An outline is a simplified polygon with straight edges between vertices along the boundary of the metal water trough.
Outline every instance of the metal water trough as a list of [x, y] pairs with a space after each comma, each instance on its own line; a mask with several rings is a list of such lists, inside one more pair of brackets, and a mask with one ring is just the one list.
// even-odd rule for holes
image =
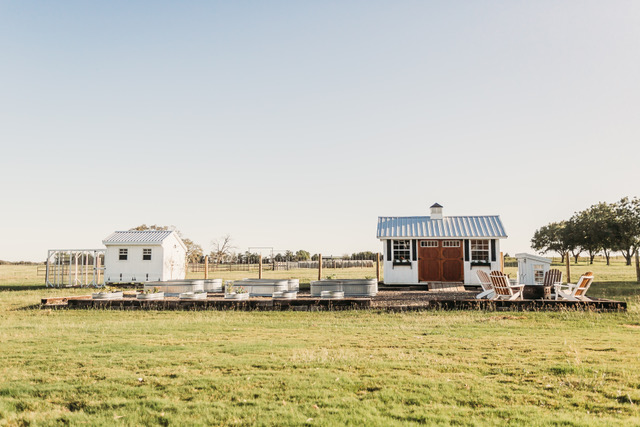
[[204, 280], [173, 280], [171, 281], [166, 281], [146, 282], [144, 285], [144, 291], [156, 289], [157, 287], [159, 292], [164, 292], [165, 296], [179, 296], [179, 294], [189, 292], [204, 292]]
[[241, 286], [252, 296], [271, 296], [276, 292], [283, 292], [289, 290], [289, 280], [285, 279], [284, 280], [272, 279], [242, 279], [234, 282], [233, 286]]
[[158, 293], [142, 294], [138, 294], [136, 295], [136, 299], [141, 300], [163, 300], [165, 295], [164, 292], [156, 292]]
[[297, 298], [297, 292], [295, 291], [283, 291], [281, 292], [277, 291], [279, 292], [274, 292], [272, 296], [274, 300], [275, 299], [279, 299], [292, 300]]
[[378, 292], [378, 283], [376, 279], [354, 279], [344, 280], [324, 279], [326, 280], [314, 281], [310, 283], [311, 296], [321, 297], [323, 291], [339, 291], [344, 292], [344, 296], [374, 297]]
[[204, 291], [207, 292], [223, 292], [223, 286], [222, 279], [205, 279], [204, 281], [203, 279]]
[[342, 291], [328, 290], [330, 291], [324, 290], [326, 291], [321, 291], [321, 293], [320, 297], [323, 299], [342, 299], [345, 297], [345, 293]]
[[203, 300], [207, 298], [207, 293], [205, 292], [185, 292], [187, 293], [183, 293], [179, 294], [179, 299], [182, 300]]
[[97, 300], [118, 300], [123, 298], [124, 293], [120, 291], [116, 292], [100, 292], [92, 293], [92, 299]]

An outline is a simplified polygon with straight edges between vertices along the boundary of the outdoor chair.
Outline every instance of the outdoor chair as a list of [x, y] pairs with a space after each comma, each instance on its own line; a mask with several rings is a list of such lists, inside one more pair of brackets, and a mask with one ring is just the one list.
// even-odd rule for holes
[[582, 275], [576, 284], [571, 284], [569, 283], [565, 285], [559, 284], [555, 284], [555, 299], [562, 299], [572, 301], [591, 301], [591, 299], [585, 296], [586, 293], [593, 281], [594, 277], [592, 272], [588, 272]]
[[507, 276], [500, 271], [491, 271], [489, 275], [495, 295], [490, 299], [495, 300], [510, 300], [523, 299], [522, 296], [524, 285], [511, 285]]
[[562, 277], [563, 273], [560, 270], [556, 269], [552, 269], [548, 271], [545, 274], [543, 281], [543, 285], [546, 287], [555, 288], [553, 287], [557, 284], [561, 284], [562, 282]]
[[492, 299], [495, 294], [491, 281], [488, 274], [485, 271], [479, 270], [475, 273], [480, 281], [483, 291], [476, 296], [477, 299], [484, 299], [482, 298]]

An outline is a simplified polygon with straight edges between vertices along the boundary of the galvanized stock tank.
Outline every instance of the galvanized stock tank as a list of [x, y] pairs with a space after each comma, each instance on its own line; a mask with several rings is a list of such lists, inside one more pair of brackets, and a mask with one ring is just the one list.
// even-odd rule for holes
[[242, 286], [251, 296], [271, 296], [276, 292], [289, 291], [289, 280], [285, 279], [282, 280], [278, 279], [244, 279], [232, 282], [234, 287]]
[[205, 279], [204, 281], [203, 279], [204, 291], [207, 292], [223, 292], [223, 288], [222, 279]]
[[372, 297], [378, 294], [378, 284], [377, 279], [348, 279], [342, 280], [324, 279], [326, 280], [314, 281], [310, 285], [311, 291], [311, 296], [317, 297], [321, 297], [323, 291], [340, 291], [344, 292], [344, 296], [363, 297]]
[[182, 293], [193, 292], [204, 292], [204, 280], [174, 280], [170, 281], [145, 282], [144, 287], [144, 291], [151, 289], [158, 288], [158, 292], [164, 292], [166, 296], [178, 296]]

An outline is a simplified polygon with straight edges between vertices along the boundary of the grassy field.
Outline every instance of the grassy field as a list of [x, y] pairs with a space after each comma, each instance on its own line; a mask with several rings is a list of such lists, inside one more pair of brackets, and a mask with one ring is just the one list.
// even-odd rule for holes
[[[421, 424], [640, 425], [640, 294], [632, 266], [611, 265], [574, 266], [575, 277], [587, 268], [597, 273], [592, 295], [625, 298], [631, 307], [627, 313], [589, 313], [426, 312], [397, 314], [381, 312], [134, 312], [43, 310], [31, 307], [43, 296], [76, 294], [88, 291], [44, 289], [33, 267], [0, 265], [0, 425], [116, 424], [131, 425], [235, 424], [324, 425], [349, 424], [392, 425]], [[315, 270], [265, 273], [282, 277], [314, 278]], [[342, 277], [363, 277], [373, 272], [346, 270], [324, 271]]]

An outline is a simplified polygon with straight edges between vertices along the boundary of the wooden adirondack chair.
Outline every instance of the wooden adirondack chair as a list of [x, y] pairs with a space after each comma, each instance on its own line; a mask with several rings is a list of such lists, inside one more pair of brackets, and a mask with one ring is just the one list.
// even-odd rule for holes
[[481, 285], [483, 292], [475, 296], [478, 299], [484, 299], [482, 298], [492, 299], [495, 294], [491, 281], [488, 274], [485, 271], [479, 270], [476, 273]]
[[556, 298], [555, 287], [556, 284], [562, 284], [562, 277], [563, 273], [557, 269], [551, 269], [545, 273], [543, 282], [545, 299], [548, 292], [550, 298]]
[[525, 285], [511, 285], [507, 276], [503, 273], [499, 271], [491, 271], [489, 275], [495, 294], [492, 300], [504, 299], [509, 300], [515, 300], [519, 298], [522, 299], [522, 292]]
[[592, 300], [585, 295], [593, 281], [594, 277], [592, 272], [588, 272], [582, 275], [576, 284], [565, 284], [567, 285], [557, 284], [554, 285], [555, 289], [556, 299], [561, 299], [573, 301], [590, 301]]

